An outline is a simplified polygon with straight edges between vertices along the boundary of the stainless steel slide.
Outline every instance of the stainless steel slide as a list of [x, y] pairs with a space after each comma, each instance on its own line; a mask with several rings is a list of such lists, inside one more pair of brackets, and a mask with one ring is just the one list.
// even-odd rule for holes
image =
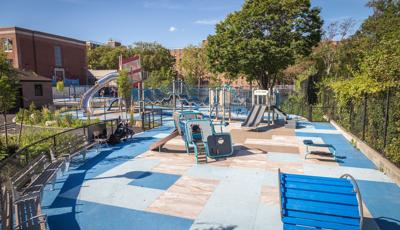
[[[81, 101], [81, 107], [86, 113], [91, 114], [93, 113], [93, 109], [91, 106], [91, 101], [94, 96], [98, 91], [104, 87], [110, 82], [117, 79], [118, 75], [118, 71], [114, 71], [116, 72], [112, 72], [106, 75], [102, 78], [98, 80], [94, 86], [92, 87], [82, 96]], [[133, 83], [133, 84], [139, 81], [137, 80], [131, 83]]]
[[264, 114], [267, 108], [267, 105], [261, 105], [259, 111], [256, 116], [253, 122], [248, 125], [251, 127], [255, 127], [259, 125], [262, 121], [264, 116]]
[[114, 80], [118, 77], [118, 72], [116, 71], [114, 72], [112, 72], [106, 75], [102, 78], [96, 82], [96, 84], [87, 91], [85, 93], [82, 97], [81, 102], [81, 107], [86, 113], [91, 114], [93, 113], [93, 111], [90, 103], [94, 95], [102, 88], [106, 86], [106, 84]]
[[273, 106], [273, 108], [276, 114], [277, 114], [283, 118], [286, 124], [287, 118], [287, 114], [275, 106]]
[[248, 127], [250, 122], [252, 122], [252, 119], [253, 121], [256, 115], [254, 115], [258, 112], [260, 105], [253, 105], [248, 116], [247, 116], [245, 120], [241, 125], [242, 126]]

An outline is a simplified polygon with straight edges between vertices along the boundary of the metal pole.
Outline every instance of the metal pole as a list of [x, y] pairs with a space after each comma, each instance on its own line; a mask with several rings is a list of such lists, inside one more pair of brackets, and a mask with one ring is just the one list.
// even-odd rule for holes
[[363, 121], [362, 136], [362, 140], [365, 140], [366, 123], [367, 121], [367, 94], [364, 94], [364, 103], [363, 108], [364, 106], [363, 111]]
[[215, 106], [216, 106], [215, 111], [215, 115], [216, 113], [215, 119], [218, 120], [219, 118], [218, 119], [219, 113], [219, 90], [217, 89], [215, 89], [215, 94], [216, 94], [215, 96], [216, 102], [214, 102]]
[[211, 120], [212, 105], [212, 99], [213, 101], [212, 96], [212, 91], [209, 87], [208, 91], [209, 89], [209, 117]]
[[222, 109], [223, 111], [222, 122], [225, 123], [225, 96], [226, 90], [224, 86], [222, 93], [223, 92], [222, 98], [223, 96], [222, 100], [222, 104], [223, 102], [222, 107], [223, 105]]
[[386, 95], [385, 112], [384, 129], [384, 141], [383, 148], [385, 148], [387, 144], [387, 135], [389, 119], [389, 114], [390, 98], [390, 87], [387, 91]]
[[176, 91], [175, 93], [176, 90], [175, 87], [176, 89], [175, 84], [175, 80], [173, 80], [173, 110], [175, 113], [176, 109], [176, 94], [175, 96]]
[[160, 112], [160, 121], [161, 125], [160, 123], [161, 127], [163, 124], [163, 110], [161, 107]]

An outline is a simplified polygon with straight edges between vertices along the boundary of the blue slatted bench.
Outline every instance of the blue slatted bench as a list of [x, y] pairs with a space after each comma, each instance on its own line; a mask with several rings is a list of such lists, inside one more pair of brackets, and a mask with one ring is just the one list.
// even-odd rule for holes
[[339, 178], [332, 178], [312, 176], [289, 174], [282, 173], [278, 169], [279, 179], [279, 184], [281, 211], [281, 216], [284, 228], [289, 230], [294, 229], [338, 229], [342, 230], [349, 229], [361, 229], [363, 220], [362, 203], [361, 196], [356, 182], [352, 176], [346, 174]]
[[333, 145], [329, 144], [323, 144], [315, 143], [311, 140], [303, 140], [303, 144], [306, 146], [305, 159], [307, 159], [307, 155], [311, 154], [311, 151], [309, 151], [308, 147], [324, 147], [329, 149], [333, 156], [336, 161], [336, 149]]

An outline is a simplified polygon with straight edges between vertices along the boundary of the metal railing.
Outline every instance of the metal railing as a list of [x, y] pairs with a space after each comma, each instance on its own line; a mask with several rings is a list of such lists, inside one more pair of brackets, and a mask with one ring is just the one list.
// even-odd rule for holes
[[[84, 137], [86, 138], [87, 144], [93, 142], [93, 135], [94, 127], [98, 126], [102, 126], [109, 132], [113, 133], [119, 122], [119, 118], [111, 120], [100, 122], [64, 131], [58, 133], [34, 142], [27, 146], [20, 149], [13, 154], [0, 161], [0, 206], [2, 229], [12, 229], [14, 215], [13, 210], [13, 201], [14, 201], [12, 184], [11, 180], [17, 175], [22, 174], [28, 170], [31, 170], [39, 160], [44, 158], [51, 159], [50, 152], [57, 158], [64, 155], [64, 148], [56, 148], [56, 147], [65, 143], [73, 143], [73, 139]], [[42, 167], [35, 172], [40, 174], [40, 170], [44, 170]]]

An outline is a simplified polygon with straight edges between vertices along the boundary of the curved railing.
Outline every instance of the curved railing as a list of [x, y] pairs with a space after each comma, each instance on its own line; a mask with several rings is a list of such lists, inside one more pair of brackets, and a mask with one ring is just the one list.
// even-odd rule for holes
[[353, 185], [354, 189], [355, 193], [356, 191], [357, 199], [359, 204], [360, 222], [360, 229], [364, 229], [362, 228], [363, 224], [363, 203], [361, 195], [358, 184], [357, 183], [354, 177], [349, 174], [344, 174], [339, 178], [349, 178]]

